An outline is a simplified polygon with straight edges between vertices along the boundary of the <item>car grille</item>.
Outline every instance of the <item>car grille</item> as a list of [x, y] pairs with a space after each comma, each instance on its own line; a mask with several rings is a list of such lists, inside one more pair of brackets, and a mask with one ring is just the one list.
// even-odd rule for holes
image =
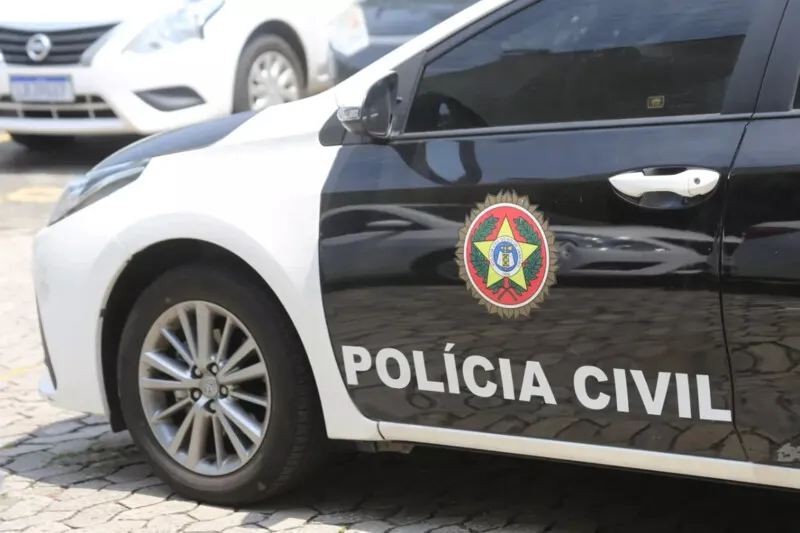
[[116, 118], [116, 114], [101, 97], [92, 95], [78, 95], [74, 103], [48, 103], [42, 104], [18, 103], [11, 100], [10, 96], [0, 96], [0, 118], [28, 118], [51, 119], [84, 119], [107, 118]]
[[[65, 30], [44, 31], [40, 32], [0, 27], [0, 50], [7, 64], [22, 65], [63, 65], [78, 64], [84, 52], [101, 37], [117, 24], [106, 25]], [[41, 62], [34, 61], [29, 58], [26, 51], [27, 41], [37, 33], [42, 33], [50, 39], [52, 46], [50, 53]]]

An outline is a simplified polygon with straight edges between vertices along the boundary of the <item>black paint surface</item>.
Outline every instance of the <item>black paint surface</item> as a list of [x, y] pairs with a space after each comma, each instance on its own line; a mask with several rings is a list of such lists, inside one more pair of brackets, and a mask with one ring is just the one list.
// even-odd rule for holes
[[[400, 349], [415, 370], [412, 351], [422, 352], [428, 378], [446, 382], [442, 352], [454, 353], [459, 364], [475, 353], [489, 359], [495, 370], [475, 373], [479, 383], [496, 382], [499, 390], [493, 397], [478, 397], [461, 387], [459, 394], [418, 390], [415, 379], [407, 388], [393, 389], [379, 380], [375, 367], [358, 375], [358, 383], [347, 387], [360, 412], [377, 420], [794, 466], [800, 464], [800, 115], [795, 110], [800, 60], [800, 0], [763, 2], [745, 41], [719, 115], [641, 124], [617, 122], [488, 128], [476, 124], [456, 102], [444, 101], [448, 131], [396, 139], [385, 146], [368, 141], [342, 147], [323, 192], [320, 253], [323, 299], [330, 337], [341, 367], [343, 346], [365, 347], [373, 357], [383, 348]], [[475, 205], [505, 189], [528, 197], [548, 221], [559, 248], [557, 283], [531, 316], [511, 320], [489, 314], [467, 290], [454, 259], [459, 231]], [[658, 194], [637, 205], [615, 193], [607, 179], [615, 174], [655, 167], [702, 167], [720, 172], [719, 186], [707, 196], [688, 200]], [[612, 402], [603, 410], [591, 410], [576, 399], [573, 375], [582, 364], [598, 367], [611, 377], [615, 370], [642, 371], [652, 392], [659, 372], [671, 373], [666, 403], [661, 414], [648, 413], [628, 372], [629, 412], [618, 412], [613, 382], [589, 385], [589, 395], [610, 394]], [[542, 364], [557, 404], [503, 398], [500, 360], [510, 360], [517, 397], [524, 365], [530, 360]], [[733, 423], [699, 419], [697, 390], [692, 386], [690, 419], [678, 415], [675, 374], [709, 375], [713, 408], [732, 410]], [[399, 131], [409, 115], [417, 58], [400, 68]], [[519, 1], [486, 18], [491, 25], [525, 2]], [[430, 51], [431, 57], [449, 49], [447, 40]]]
[[750, 459], [759, 462], [779, 462], [783, 465], [799, 462], [798, 447], [800, 443], [800, 304], [800, 158], [796, 142], [800, 134], [800, 118], [752, 122], [749, 126], [737, 160], [737, 167], [730, 181], [725, 223], [724, 288], [723, 301], [725, 324], [735, 377], [737, 396], [736, 409], [738, 426]]
[[[730, 376], [719, 307], [717, 238], [724, 191], [720, 188], [692, 206], [673, 209], [651, 209], [633, 205], [616, 194], [607, 178], [630, 169], [682, 165], [714, 169], [726, 177], [746, 123], [735, 121], [494, 136], [343, 147], [323, 196], [320, 253], [325, 308], [332, 341], [340, 361], [342, 345], [363, 346], [374, 356], [381, 348], [398, 348], [410, 361], [413, 349], [424, 352], [428, 376], [440, 379], [445, 375], [442, 353], [449, 342], [458, 360], [477, 353], [498, 365], [498, 357], [510, 359], [517, 383], [528, 359], [540, 362], [557, 399], [557, 405], [503, 399], [502, 394], [480, 399], [462, 389], [461, 394], [419, 392], [414, 385], [397, 391], [382, 384], [374, 369], [360, 375], [358, 385], [350, 388], [354, 403], [368, 417], [388, 421], [742, 459], [733, 424], [698, 420], [696, 395], [691, 420], [678, 417], [675, 380], [672, 376], [662, 416], [647, 415], [629, 375], [630, 413], [617, 412], [614, 400], [605, 411], [591, 411], [578, 403], [573, 392], [573, 373], [582, 365], [595, 365], [611, 377], [613, 369], [642, 370], [652, 391], [659, 371], [710, 375], [714, 408], [732, 407]], [[528, 196], [548, 220], [561, 251], [556, 285], [532, 316], [511, 321], [489, 314], [468, 292], [458, 276], [454, 256], [460, 226], [476, 204], [504, 189]], [[409, 227], [366, 226], [369, 221], [412, 221]], [[588, 387], [590, 394], [615, 393], [612, 382]], [[479, 374], [477, 378], [501, 382], [497, 373]]]

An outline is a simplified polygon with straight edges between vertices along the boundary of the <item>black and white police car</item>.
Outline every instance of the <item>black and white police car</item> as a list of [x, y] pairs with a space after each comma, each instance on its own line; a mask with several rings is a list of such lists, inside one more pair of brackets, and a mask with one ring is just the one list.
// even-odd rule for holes
[[184, 496], [220, 504], [243, 504], [293, 487], [318, 465], [333, 441], [355, 441], [382, 450], [411, 445], [438, 445], [792, 488], [800, 488], [800, 225], [800, 116], [796, 85], [800, 71], [800, 0], [481, 0], [396, 49], [341, 84], [312, 98], [154, 136], [116, 152], [68, 187], [35, 241], [35, 287], [48, 369], [39, 389], [52, 403], [71, 410], [107, 414], [115, 431], [128, 430], [158, 474]]

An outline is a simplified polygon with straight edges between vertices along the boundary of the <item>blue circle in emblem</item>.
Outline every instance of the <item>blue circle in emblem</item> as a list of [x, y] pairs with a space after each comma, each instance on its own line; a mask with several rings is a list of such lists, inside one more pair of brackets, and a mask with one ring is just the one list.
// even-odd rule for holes
[[505, 273], [512, 272], [515, 268], [519, 260], [519, 255], [515, 246], [510, 242], [501, 242], [494, 248], [493, 259], [494, 265], [498, 271]]

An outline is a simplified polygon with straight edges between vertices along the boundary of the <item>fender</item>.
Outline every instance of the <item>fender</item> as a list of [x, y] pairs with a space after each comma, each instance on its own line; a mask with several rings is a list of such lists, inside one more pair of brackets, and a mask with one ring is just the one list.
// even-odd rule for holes
[[157, 215], [147, 218], [121, 232], [117, 238], [130, 256], [160, 242], [176, 239], [191, 239], [208, 242], [229, 251], [247, 263], [272, 289], [284, 307], [297, 330], [309, 360], [320, 397], [328, 435], [331, 439], [342, 438], [365, 440], [381, 440], [377, 422], [366, 418], [358, 411], [347, 393], [336, 363], [322, 309], [317, 259], [316, 255], [303, 284], [297, 285], [279, 262], [254, 239], [239, 229], [221, 219], [207, 215], [182, 213]]

